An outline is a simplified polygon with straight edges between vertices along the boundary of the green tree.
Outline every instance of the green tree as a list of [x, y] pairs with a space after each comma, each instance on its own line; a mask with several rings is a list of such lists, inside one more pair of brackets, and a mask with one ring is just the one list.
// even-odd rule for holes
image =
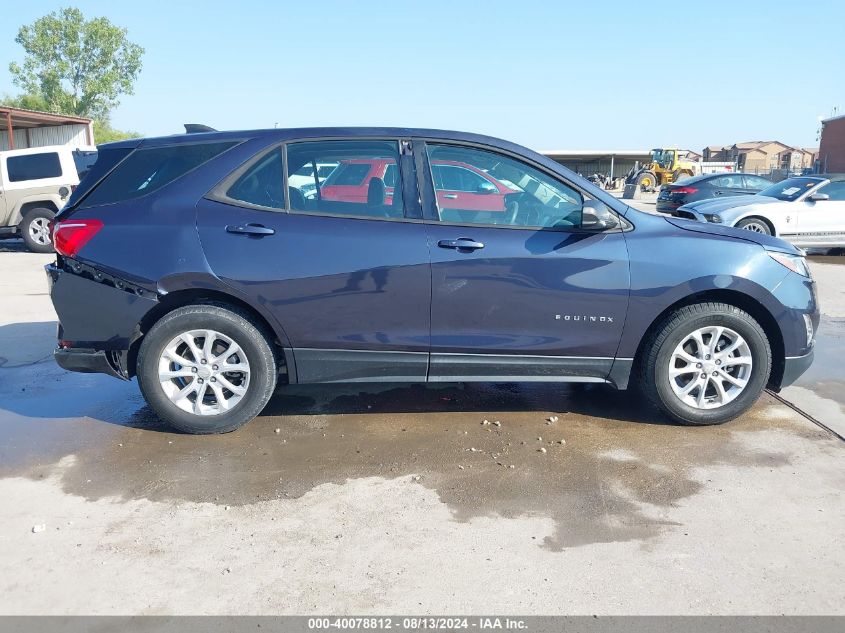
[[6, 95], [0, 100], [0, 104], [10, 107], [41, 111], [49, 111], [49, 107], [44, 97], [39, 94], [22, 94], [14, 97]]
[[132, 94], [134, 84], [141, 69], [144, 49], [128, 39], [126, 29], [115, 26], [105, 16], [86, 20], [79, 9], [70, 7], [61, 9], [20, 28], [16, 40], [25, 50], [25, 58], [21, 64], [13, 62], [8, 66], [14, 82], [29, 94], [42, 95], [50, 111], [96, 118], [107, 117], [109, 111], [118, 104], [121, 94]]
[[95, 141], [99, 144], [132, 138], [136, 138], [142, 136], [139, 132], [118, 130], [112, 127], [108, 119], [94, 119], [93, 124]]

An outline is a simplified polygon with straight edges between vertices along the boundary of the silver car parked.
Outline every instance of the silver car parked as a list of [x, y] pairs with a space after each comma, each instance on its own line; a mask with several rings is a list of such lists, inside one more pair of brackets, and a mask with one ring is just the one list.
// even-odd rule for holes
[[818, 176], [793, 177], [774, 184], [752, 196], [739, 196], [695, 202], [679, 207], [672, 215], [741, 228], [778, 237], [804, 248], [832, 248], [845, 246], [845, 176]]

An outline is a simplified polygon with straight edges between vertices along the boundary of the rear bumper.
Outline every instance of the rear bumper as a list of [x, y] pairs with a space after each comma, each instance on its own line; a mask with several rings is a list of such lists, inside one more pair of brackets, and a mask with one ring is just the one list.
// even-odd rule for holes
[[108, 353], [102, 350], [86, 349], [60, 349], [54, 351], [54, 357], [58, 365], [65, 370], [84, 373], [100, 373], [124, 380], [129, 380], [119, 368], [120, 366], [118, 358], [114, 352]]
[[804, 374], [811, 365], [814, 358], [814, 350], [811, 350], [809, 353], [798, 357], [789, 357], [785, 359], [783, 375], [779, 388], [784, 388], [789, 386], [796, 382], [800, 376]]
[[74, 263], [79, 272], [50, 265], [46, 266], [51, 299], [59, 318], [61, 329], [60, 338], [70, 342], [69, 349], [110, 350], [128, 350], [133, 341], [139, 336], [139, 325], [142, 319], [158, 303], [155, 293], [134, 286], [123, 280], [100, 272], [95, 269]]
[[128, 366], [128, 351], [133, 343], [140, 335], [140, 321], [157, 303], [157, 296], [150, 291], [73, 261], [63, 269], [53, 265], [46, 266], [51, 299], [59, 318], [58, 337], [62, 346], [53, 353], [59, 367], [70, 371], [88, 373], [101, 373], [125, 380], [129, 379], [133, 372]]
[[665, 201], [658, 200], [656, 203], [656, 211], [663, 213], [671, 213], [679, 207], [681, 206], [681, 203], [676, 203]]

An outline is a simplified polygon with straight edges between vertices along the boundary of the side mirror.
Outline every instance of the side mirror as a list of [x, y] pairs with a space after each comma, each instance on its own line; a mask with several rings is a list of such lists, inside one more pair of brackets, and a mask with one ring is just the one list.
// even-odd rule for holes
[[808, 198], [809, 201], [815, 202], [822, 201], [826, 201], [830, 198], [828, 194], [822, 193], [812, 193]]
[[475, 193], [484, 194], [493, 194], [498, 192], [497, 188], [491, 183], [487, 181], [480, 183], [477, 188]]
[[596, 200], [586, 200], [583, 205], [581, 227], [585, 229], [599, 231], [613, 229], [619, 227], [619, 222], [616, 217], [604, 203]]

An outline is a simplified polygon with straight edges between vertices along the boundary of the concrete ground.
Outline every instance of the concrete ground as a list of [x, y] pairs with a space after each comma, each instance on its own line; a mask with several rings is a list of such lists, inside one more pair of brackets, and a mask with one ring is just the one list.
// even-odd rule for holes
[[[64, 373], [51, 361], [56, 325], [41, 266], [51, 258], [23, 252], [20, 242], [0, 243], [0, 614], [514, 613], [529, 614], [845, 614], [845, 529], [845, 444], [767, 394], [742, 418], [720, 427], [687, 428], [670, 425], [629, 395], [603, 388], [553, 385], [335, 386], [284, 387], [261, 417], [234, 434], [206, 437], [179, 435], [162, 428], [143, 402], [136, 385], [101, 376]], [[839, 360], [845, 331], [844, 257], [813, 262], [824, 311], [816, 366], [783, 395], [831, 426], [842, 429], [845, 370]]]

